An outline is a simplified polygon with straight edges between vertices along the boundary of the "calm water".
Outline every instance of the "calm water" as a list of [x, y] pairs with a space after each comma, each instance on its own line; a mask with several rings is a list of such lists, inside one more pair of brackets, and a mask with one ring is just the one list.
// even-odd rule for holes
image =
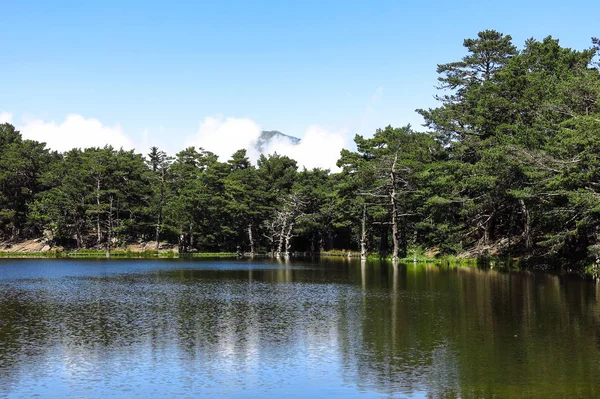
[[400, 397], [600, 397], [600, 306], [595, 283], [542, 274], [488, 271], [467, 268], [451, 269], [434, 266], [393, 266], [344, 261], [275, 263], [270, 261], [112, 261], [0, 260], [0, 398], [58, 397], [63, 398], [186, 398], [209, 397], [239, 398]]

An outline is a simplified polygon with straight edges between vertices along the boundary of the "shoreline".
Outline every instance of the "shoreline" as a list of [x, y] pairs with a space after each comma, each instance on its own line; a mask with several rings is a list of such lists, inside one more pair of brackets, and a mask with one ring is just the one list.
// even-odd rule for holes
[[[0, 260], [23, 259], [102, 259], [107, 260], [130, 259], [178, 259], [241, 258], [245, 259], [256, 258], [274, 258], [269, 253], [263, 252], [252, 255], [248, 253], [241, 254], [229, 252], [192, 252], [180, 253], [176, 250], [148, 250], [140, 251], [120, 249], [111, 250], [110, 257], [106, 257], [106, 250], [60, 250], [32, 251], [0, 251]], [[477, 267], [508, 270], [522, 270], [533, 271], [551, 274], [560, 274], [573, 275], [588, 279], [594, 279], [593, 265], [579, 269], [566, 268], [559, 264], [551, 265], [543, 262], [537, 263], [526, 262], [521, 258], [508, 259], [496, 256], [476, 256], [446, 255], [438, 257], [432, 257], [421, 254], [398, 259], [398, 263], [405, 264], [428, 264], [453, 267]], [[292, 254], [291, 259], [315, 257], [359, 260], [360, 252], [333, 250], [313, 254], [304, 252], [297, 252]], [[368, 254], [367, 261], [383, 261], [393, 263], [389, 257], [381, 257], [376, 254]]]
[[0, 251], [0, 259], [136, 259], [154, 259], [159, 258], [164, 259], [218, 257], [220, 258], [231, 257], [237, 257], [236, 253], [217, 252], [215, 253], [189, 253], [181, 254], [176, 251], [139, 251], [117, 250], [112, 250], [107, 258], [106, 251], [98, 250], [61, 251], [55, 250], [50, 250], [48, 251], [16, 251], [12, 252], [6, 251]]
[[[179, 259], [202, 258], [276, 258], [267, 252], [260, 252], [253, 255], [249, 253], [217, 252], [192, 252], [180, 253], [176, 250], [153, 250], [137, 251], [118, 249], [110, 251], [110, 256], [106, 257], [106, 251], [102, 250], [61, 250], [33, 251], [0, 251], [0, 259]], [[420, 263], [454, 266], [472, 267], [492, 263], [492, 267], [496, 263], [505, 267], [509, 262], [511, 266], [519, 263], [519, 259], [508, 262], [495, 257], [469, 257], [451, 256], [431, 257], [420, 255], [416, 257], [407, 257], [398, 259], [398, 263], [407, 264]], [[318, 257], [359, 260], [360, 252], [334, 250], [316, 253], [302, 252], [293, 252], [291, 259]], [[369, 254], [366, 261], [383, 261], [393, 263], [390, 257], [382, 257], [377, 254]]]

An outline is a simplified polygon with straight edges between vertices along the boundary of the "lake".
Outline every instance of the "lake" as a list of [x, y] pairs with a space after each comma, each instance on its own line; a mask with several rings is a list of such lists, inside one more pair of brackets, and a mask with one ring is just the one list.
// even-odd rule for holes
[[332, 397], [358, 398], [485, 397], [600, 397], [600, 307], [596, 283], [573, 278], [540, 273], [454, 268], [431, 265], [398, 265], [339, 260], [277, 262], [273, 260], [0, 260], [0, 398], [199, 398], [309, 398]]

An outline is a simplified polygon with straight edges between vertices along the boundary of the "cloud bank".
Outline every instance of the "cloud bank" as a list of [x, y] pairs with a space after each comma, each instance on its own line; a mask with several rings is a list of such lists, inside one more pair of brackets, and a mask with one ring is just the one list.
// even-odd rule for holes
[[[94, 118], [89, 118], [76, 114], [69, 114], [63, 122], [45, 121], [40, 119], [30, 120], [16, 126], [24, 138], [46, 143], [49, 148], [62, 152], [75, 148], [102, 147], [108, 144], [116, 148], [133, 149], [144, 152], [148, 149], [150, 143], [164, 142], [164, 137], [152, 137], [146, 129], [137, 141], [124, 132], [119, 125], [109, 126]], [[173, 138], [168, 138], [171, 147], [178, 148], [177, 151], [189, 146], [201, 147], [218, 155], [221, 161], [227, 161], [234, 152], [240, 149], [246, 149], [249, 157], [254, 164], [260, 155], [255, 146], [263, 128], [252, 119], [214, 116], [204, 118], [195, 134], [182, 139], [180, 147], [173, 143]], [[346, 131], [333, 131], [317, 126], [308, 126], [299, 143], [295, 145], [285, 138], [272, 139], [263, 151], [265, 155], [278, 154], [287, 156], [297, 161], [299, 167], [329, 169], [337, 172], [336, 164], [341, 150], [351, 144]], [[12, 124], [13, 116], [10, 112], [0, 112], [0, 123], [7, 122]]]
[[[198, 132], [186, 141], [186, 146], [201, 147], [218, 155], [221, 162], [229, 159], [234, 152], [240, 149], [246, 149], [249, 158], [255, 163], [258, 158], [259, 154], [255, 147], [257, 141], [263, 129], [255, 121], [245, 118], [206, 117], [201, 124]], [[263, 151], [265, 155], [278, 154], [287, 156], [297, 161], [299, 167], [329, 169], [333, 171], [337, 171], [336, 163], [342, 150], [348, 143], [346, 131], [333, 132], [318, 126], [309, 126], [298, 144], [293, 144], [285, 138], [275, 138], [271, 140]]]
[[271, 142], [265, 150], [266, 155], [276, 153], [284, 155], [296, 160], [299, 166], [309, 169], [317, 168], [326, 169], [333, 171], [338, 171], [336, 163], [339, 158], [341, 149], [346, 148], [347, 142], [347, 133], [343, 131], [336, 132], [328, 130], [318, 126], [310, 126], [306, 131], [298, 144], [295, 145], [284, 139], [276, 139]]
[[135, 147], [132, 139], [123, 132], [119, 125], [112, 126], [107, 126], [98, 120], [93, 118], [87, 119], [80, 115], [72, 114], [67, 116], [63, 122], [59, 123], [54, 121], [48, 122], [39, 119], [26, 122], [25, 124], [17, 127], [24, 138], [46, 143], [49, 148], [59, 151], [65, 151], [75, 148], [102, 147], [109, 144], [116, 148], [132, 149]]
[[230, 158], [233, 153], [240, 149], [247, 149], [250, 159], [256, 159], [259, 155], [254, 148], [254, 146], [261, 132], [261, 127], [251, 119], [241, 118], [206, 117], [201, 124], [196, 134], [188, 138], [185, 143], [185, 147], [193, 146], [202, 148], [218, 155], [220, 160], [224, 161]]

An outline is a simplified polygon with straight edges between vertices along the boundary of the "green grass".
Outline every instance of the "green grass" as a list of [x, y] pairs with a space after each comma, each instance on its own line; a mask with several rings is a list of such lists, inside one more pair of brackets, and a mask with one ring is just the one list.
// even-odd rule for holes
[[[499, 268], [514, 267], [515, 263], [493, 258], [462, 258], [450, 255], [446, 255], [439, 257], [427, 257], [421, 249], [411, 249], [405, 258], [399, 259], [399, 263], [425, 263], [445, 265], [452, 267], [469, 266], [488, 266], [492, 265]], [[165, 251], [149, 250], [137, 252], [115, 249], [110, 252], [110, 259], [132, 259], [181, 258], [185, 259], [202, 258], [236, 258], [238, 253], [228, 252], [206, 252], [178, 253], [174, 251]], [[103, 250], [83, 249], [75, 251], [20, 252], [0, 252], [0, 258], [64, 258], [87, 259], [105, 259], [107, 253]], [[356, 251], [340, 250], [332, 250], [319, 253], [323, 257], [347, 257], [349, 252], [352, 258], [360, 258], [360, 253]], [[373, 260], [384, 260], [391, 261], [390, 257], [381, 258], [378, 254], [370, 253], [366, 259]], [[591, 276], [591, 266], [587, 272]]]
[[[434, 257], [426, 256], [423, 251], [415, 250], [413, 249], [408, 251], [407, 256], [398, 260], [399, 263], [423, 263], [445, 265], [453, 267], [473, 267], [485, 265], [489, 265], [491, 263], [500, 265], [504, 265], [508, 262], [493, 258], [465, 258], [452, 255], [445, 255]], [[382, 257], [378, 254], [368, 254], [367, 259], [370, 260], [384, 260], [391, 261], [391, 256]]]
[[[102, 250], [94, 250], [84, 249], [86, 250], [68, 251], [27, 252], [4, 252], [0, 251], [0, 258], [66, 258], [89, 259], [95, 259], [106, 258], [106, 251]], [[178, 258], [178, 253], [171, 251], [165, 251], [161, 252], [154, 250], [150, 250], [138, 252], [119, 250], [113, 250], [110, 254], [110, 258], [121, 259], [139, 258], [143, 259], [158, 258]]]
[[335, 250], [323, 251], [318, 254], [321, 256], [331, 256], [338, 257], [342, 256], [344, 257], [348, 257], [348, 253], [350, 253], [352, 258], [353, 257], [360, 257], [360, 252], [351, 251], [345, 250], [337, 250], [333, 249]]
[[222, 252], [210, 253], [199, 252], [195, 253], [181, 253], [179, 254], [179, 258], [215, 258], [213, 257], [225, 258], [238, 257], [237, 253], [232, 253]]
[[64, 257], [62, 252], [58, 251], [34, 252], [12, 252], [0, 251], [0, 258], [60, 258]]

